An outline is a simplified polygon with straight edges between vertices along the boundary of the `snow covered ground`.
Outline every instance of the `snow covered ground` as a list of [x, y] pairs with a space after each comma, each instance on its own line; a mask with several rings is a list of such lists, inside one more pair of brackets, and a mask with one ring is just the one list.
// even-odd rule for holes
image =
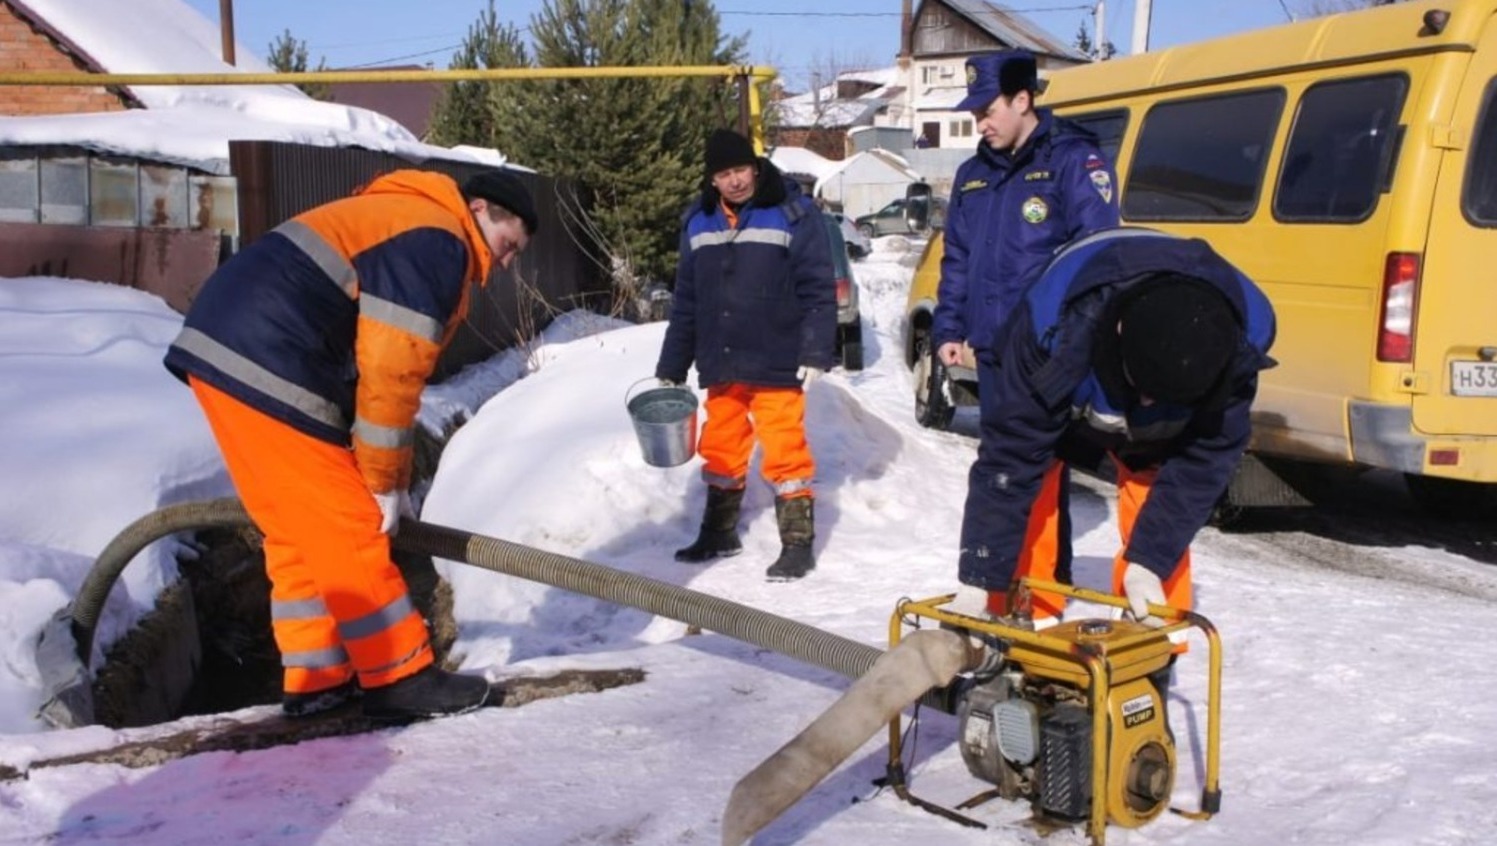
[[[712, 633], [687, 636], [681, 623], [484, 571], [444, 564], [455, 588], [465, 668], [497, 677], [569, 668], [643, 667], [649, 678], [637, 685], [367, 734], [241, 754], [211, 753], [139, 770], [96, 764], [42, 768], [0, 784], [0, 843], [277, 844], [717, 844], [721, 815], [733, 784], [840, 696], [848, 679]], [[531, 351], [508, 353], [427, 394], [426, 415], [440, 417], [489, 399], [449, 446], [421, 518], [574, 556], [724, 597], [881, 647], [895, 601], [954, 589], [956, 537], [973, 440], [917, 427], [899, 347], [900, 317], [915, 255], [891, 237], [855, 268], [862, 286], [868, 369], [830, 374], [809, 393], [809, 433], [818, 461], [816, 571], [801, 583], [767, 584], [762, 574], [778, 549], [770, 491], [756, 478], [745, 501], [743, 555], [701, 567], [674, 563], [670, 551], [692, 539], [704, 497], [696, 461], [666, 471], [644, 465], [622, 402], [630, 384], [652, 373], [664, 325], [631, 326], [572, 314]], [[1168, 814], [1139, 830], [1108, 829], [1109, 844], [1368, 844], [1487, 844], [1497, 830], [1497, 645], [1497, 572], [1433, 548], [1367, 549], [1366, 556], [1396, 558], [1408, 573], [1459, 573], [1465, 592], [1327, 570], [1306, 554], [1208, 530], [1195, 546], [1199, 610], [1219, 625], [1226, 648], [1221, 814], [1203, 823]], [[228, 492], [212, 446], [189, 395], [158, 364], [179, 320], [158, 301], [134, 291], [50, 279], [0, 280], [0, 685], [0, 763], [13, 767], [138, 736], [149, 731], [45, 731], [29, 717], [39, 691], [29, 641], [40, 622], [74, 592], [93, 556], [121, 526], [163, 504]], [[885, 772], [886, 742], [881, 733], [753, 842], [760, 844], [1084, 844], [1080, 829], [1044, 835], [1024, 824], [1028, 808], [997, 800], [971, 812], [999, 831], [966, 829], [908, 805], [871, 783]], [[954, 717], [924, 711], [910, 766], [915, 793], [951, 805], [984, 788], [960, 761]], [[1169, 707], [1182, 750], [1173, 804], [1197, 808], [1203, 776], [1205, 649], [1196, 647], [1182, 663]], [[1112, 501], [1104, 487], [1082, 480], [1074, 494], [1079, 582], [1101, 588], [1116, 541]], [[130, 566], [100, 637], [106, 643], [174, 576], [169, 543]]]

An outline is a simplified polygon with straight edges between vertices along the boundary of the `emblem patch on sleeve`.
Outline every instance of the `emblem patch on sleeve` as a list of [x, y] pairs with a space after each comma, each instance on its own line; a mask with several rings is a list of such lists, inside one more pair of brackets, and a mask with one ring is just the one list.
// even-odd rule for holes
[[1047, 219], [1049, 210], [1048, 206], [1042, 198], [1036, 196], [1030, 198], [1023, 203], [1021, 210], [1023, 218], [1031, 224], [1039, 224]]
[[1109, 203], [1112, 201], [1113, 191], [1110, 174], [1105, 170], [1095, 170], [1089, 173], [1090, 180], [1104, 201]]

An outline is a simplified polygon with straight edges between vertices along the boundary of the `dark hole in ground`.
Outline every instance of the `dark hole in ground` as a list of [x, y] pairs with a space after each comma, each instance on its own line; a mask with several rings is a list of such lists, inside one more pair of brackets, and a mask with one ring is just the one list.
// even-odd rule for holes
[[[182, 578], [162, 592], [154, 609], [109, 649], [94, 682], [95, 722], [114, 728], [149, 725], [189, 715], [215, 713], [281, 701], [281, 657], [272, 637], [269, 613], [270, 584], [266, 575], [259, 531], [248, 529], [208, 529], [197, 532], [193, 544], [199, 555], [178, 561]], [[437, 661], [446, 664], [456, 634], [450, 585], [438, 575], [430, 557], [396, 552], [393, 559], [406, 579], [412, 600], [427, 621]], [[414, 478], [428, 480], [434, 475], [443, 445], [461, 422], [457, 422], [438, 441], [419, 426], [413, 470]]]
[[[163, 592], [155, 609], [110, 649], [94, 683], [96, 722], [112, 727], [149, 725], [188, 715], [224, 712], [254, 705], [278, 703], [281, 695], [280, 655], [272, 637], [269, 612], [269, 582], [265, 573], [259, 533], [251, 529], [214, 529], [197, 532], [198, 559], [179, 561], [182, 579]], [[414, 603], [427, 620], [437, 660], [445, 662], [455, 638], [450, 586], [438, 576], [430, 558], [398, 553], [394, 557], [406, 580]]]

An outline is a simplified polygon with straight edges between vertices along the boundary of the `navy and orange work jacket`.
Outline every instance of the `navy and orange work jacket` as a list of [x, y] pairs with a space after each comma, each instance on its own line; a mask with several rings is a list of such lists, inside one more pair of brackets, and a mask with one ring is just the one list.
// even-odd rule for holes
[[404, 169], [376, 178], [354, 196], [319, 206], [289, 220], [236, 254], [206, 281], [187, 314], [184, 327], [165, 357], [165, 366], [181, 379], [192, 375], [260, 411], [320, 440], [351, 447], [370, 490], [384, 492], [409, 486], [415, 419], [425, 382], [468, 307], [469, 284], [487, 281], [492, 256], [455, 181], [442, 174]]

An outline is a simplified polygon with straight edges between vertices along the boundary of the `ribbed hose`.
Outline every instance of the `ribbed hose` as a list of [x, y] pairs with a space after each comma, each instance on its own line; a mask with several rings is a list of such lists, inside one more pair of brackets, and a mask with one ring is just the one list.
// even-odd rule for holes
[[72, 628], [78, 656], [85, 667], [89, 666], [96, 628], [109, 593], [126, 566], [149, 544], [163, 537], [181, 531], [211, 528], [254, 527], [253, 523], [237, 498], [225, 498], [164, 507], [135, 521], [119, 533], [102, 551], [80, 587], [78, 596], [71, 606]]
[[[863, 675], [884, 652], [876, 648], [782, 617], [696, 591], [581, 560], [469, 532], [407, 520], [391, 543], [398, 550], [448, 559], [629, 606], [741, 640], [853, 678]], [[127, 564], [148, 544], [173, 532], [213, 527], [241, 527], [254, 525], [238, 500], [228, 498], [165, 507], [131, 524], [105, 548], [85, 580], [71, 609], [72, 627], [80, 660], [87, 666], [98, 621], [108, 593]]]

